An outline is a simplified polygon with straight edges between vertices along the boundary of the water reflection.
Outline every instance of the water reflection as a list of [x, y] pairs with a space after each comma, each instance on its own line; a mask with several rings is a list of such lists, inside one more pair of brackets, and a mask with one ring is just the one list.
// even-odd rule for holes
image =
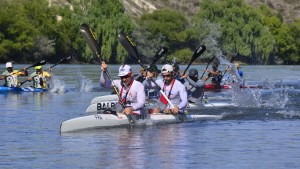
[[[102, 129], [70, 133], [64, 133], [62, 136], [62, 144], [65, 152], [72, 151], [76, 154], [82, 154], [79, 149], [93, 149], [92, 154], [96, 149], [98, 153], [97, 159], [92, 159], [98, 161], [98, 166], [110, 168], [176, 168], [178, 164], [174, 160], [184, 157], [187, 152], [185, 147], [189, 144], [190, 140], [178, 125], [180, 124], [147, 126], [115, 128], [113, 129]], [[91, 156], [96, 156], [94, 155], [87, 153]], [[184, 163], [183, 159], [179, 160]], [[86, 146], [88, 147], [81, 147]]]

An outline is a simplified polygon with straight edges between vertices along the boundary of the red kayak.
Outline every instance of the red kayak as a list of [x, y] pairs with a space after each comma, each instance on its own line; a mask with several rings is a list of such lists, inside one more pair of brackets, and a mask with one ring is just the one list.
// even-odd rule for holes
[[233, 88], [229, 85], [226, 85], [216, 86], [212, 84], [205, 84], [205, 89], [211, 90], [220, 89], [228, 89]]
[[[232, 87], [232, 86], [228, 84], [226, 85], [216, 86], [212, 84], [205, 84], [205, 89], [210, 90], [225, 89], [231, 89]], [[240, 88], [262, 88], [262, 86], [256, 85], [244, 85], [242, 86], [241, 84]]]

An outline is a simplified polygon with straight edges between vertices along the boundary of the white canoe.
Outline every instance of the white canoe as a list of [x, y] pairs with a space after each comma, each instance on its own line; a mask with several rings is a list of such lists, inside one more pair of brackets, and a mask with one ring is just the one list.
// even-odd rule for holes
[[98, 102], [113, 101], [117, 101], [118, 99], [118, 98], [117, 94], [113, 94], [111, 95], [99, 96], [94, 98], [91, 100], [91, 104], [98, 103]]
[[[86, 113], [89, 114], [94, 114], [98, 112], [102, 113], [106, 110], [114, 108], [114, 107], [117, 103], [118, 97], [115, 98], [114, 95], [108, 95], [106, 100], [105, 101], [106, 96], [102, 96], [94, 98], [92, 101], [90, 106], [86, 109]], [[233, 103], [221, 102], [217, 102], [213, 103], [213, 102], [211, 103], [201, 103], [199, 104], [189, 103], [187, 107], [187, 110], [197, 110], [205, 108], [219, 108], [232, 107], [237, 106]], [[154, 101], [156, 100], [148, 100], [146, 103], [146, 107], [149, 107], [149, 102], [152, 102], [152, 106]]]
[[[93, 114], [95, 115], [90, 115], [71, 119], [63, 122], [60, 127], [60, 131], [61, 133], [78, 131], [92, 129], [104, 128], [111, 127], [124, 126], [128, 126], [130, 125], [127, 118], [124, 114], [119, 114], [118, 116], [111, 114]], [[148, 120], [139, 120], [135, 121], [140, 125], [139, 121], [150, 121], [154, 124], [164, 124], [169, 123], [188, 122], [195, 121], [210, 120], [217, 120], [221, 118], [221, 116], [219, 115], [185, 115], [183, 121], [178, 118], [179, 117], [175, 115], [157, 114], [152, 114], [146, 119]]]

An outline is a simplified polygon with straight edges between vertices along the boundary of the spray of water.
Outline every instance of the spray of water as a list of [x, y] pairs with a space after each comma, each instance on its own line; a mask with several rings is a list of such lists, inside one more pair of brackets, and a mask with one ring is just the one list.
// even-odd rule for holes
[[51, 79], [50, 85], [51, 87], [50, 92], [53, 93], [65, 93], [65, 82], [61, 80], [56, 76], [52, 76], [54, 77]]
[[93, 88], [93, 84], [91, 80], [84, 76], [83, 76], [79, 71], [77, 80], [76, 89], [80, 92], [91, 92]]

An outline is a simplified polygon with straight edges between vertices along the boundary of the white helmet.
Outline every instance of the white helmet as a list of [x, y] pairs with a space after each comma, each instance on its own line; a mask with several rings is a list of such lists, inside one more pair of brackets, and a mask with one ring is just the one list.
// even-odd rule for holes
[[132, 70], [130, 66], [128, 65], [122, 65], [121, 67], [120, 65], [118, 76], [120, 77], [125, 76], [132, 72]]
[[163, 66], [161, 70], [161, 72], [162, 74], [171, 73], [173, 72], [173, 68], [172, 65], [168, 64], [167, 64]]
[[11, 62], [7, 62], [6, 64], [6, 68], [8, 68], [12, 67], [12, 63]]

